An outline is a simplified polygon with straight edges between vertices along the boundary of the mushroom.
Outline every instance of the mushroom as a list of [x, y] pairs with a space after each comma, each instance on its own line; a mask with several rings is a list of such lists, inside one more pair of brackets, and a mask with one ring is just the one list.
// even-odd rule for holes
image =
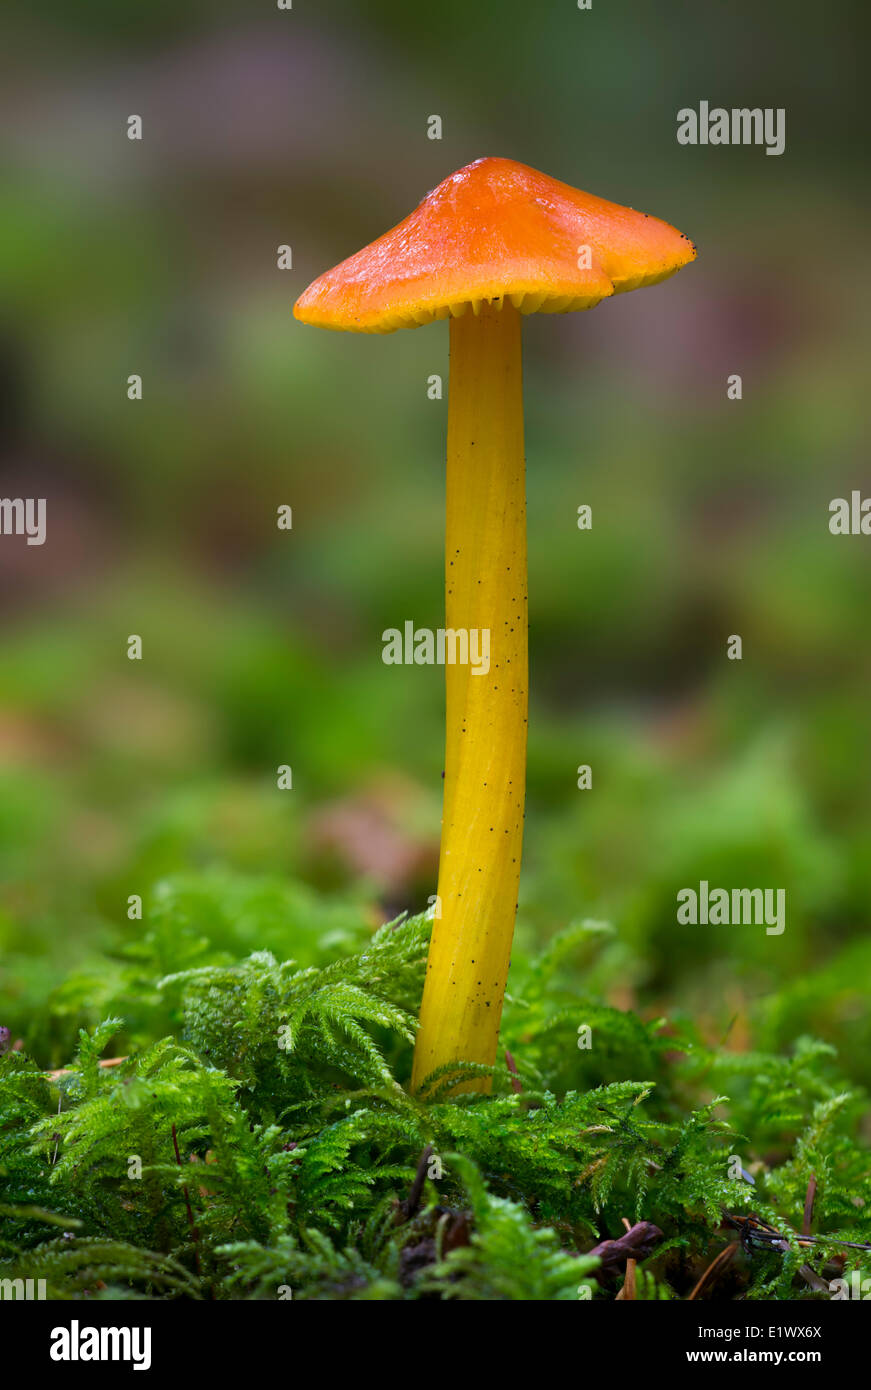
[[[446, 631], [488, 632], [492, 652], [488, 669], [446, 664], [446, 747], [441, 851], [436, 909], [413, 1065], [412, 1090], [433, 1073], [461, 1060], [490, 1065], [494, 1063], [516, 911], [524, 814], [528, 689], [525, 487], [521, 363], [521, 316], [535, 312], [558, 313], [591, 308], [605, 297], [662, 281], [695, 258], [695, 248], [685, 235], [661, 220], [580, 191], [508, 158], [481, 158], [446, 178], [401, 224], [314, 281], [296, 302], [295, 316], [304, 323], [340, 330], [383, 333], [450, 317], [450, 381], [447, 442]], [[464, 1083], [464, 1089], [488, 1090], [489, 1079]]]

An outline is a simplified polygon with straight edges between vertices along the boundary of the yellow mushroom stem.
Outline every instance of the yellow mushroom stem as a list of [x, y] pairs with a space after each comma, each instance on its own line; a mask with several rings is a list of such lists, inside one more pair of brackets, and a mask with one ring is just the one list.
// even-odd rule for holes
[[[516, 912], [524, 813], [528, 699], [527, 572], [520, 314], [507, 299], [502, 307], [483, 304], [477, 314], [470, 308], [450, 321], [450, 381], [447, 456], [446, 630], [466, 634], [480, 664], [446, 664], [446, 746], [442, 833], [437, 902], [413, 1066], [412, 1089], [417, 1089], [430, 1073], [456, 1060], [494, 1063]], [[462, 1089], [489, 1090], [489, 1081], [476, 1081]], [[489, 639], [489, 670], [480, 658]]]

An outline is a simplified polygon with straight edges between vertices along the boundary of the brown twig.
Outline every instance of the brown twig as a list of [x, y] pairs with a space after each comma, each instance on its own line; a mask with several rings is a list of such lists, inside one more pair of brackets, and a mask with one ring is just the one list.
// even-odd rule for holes
[[509, 1071], [512, 1075], [511, 1084], [513, 1091], [517, 1094], [521, 1094], [523, 1088], [518, 1073], [515, 1061], [510, 1051], [506, 1048], [505, 1053], [505, 1060]]
[[[199, 1235], [195, 1224], [187, 1185], [183, 1183], [182, 1188], [187, 1213], [187, 1217], [192, 1239], [195, 1265], [198, 1277], [202, 1277], [199, 1253]], [[182, 1163], [177, 1139], [176, 1124], [172, 1123], [171, 1128], [173, 1144], [177, 1164], [181, 1169]]]
[[806, 1235], [810, 1235], [811, 1231], [817, 1187], [817, 1181], [815, 1175], [811, 1175], [807, 1189], [803, 1218], [802, 1234]]
[[831, 1293], [831, 1286], [812, 1269], [807, 1263], [799, 1268], [798, 1272], [808, 1286], [818, 1292]]
[[397, 1214], [399, 1222], [409, 1221], [418, 1212], [425, 1182], [428, 1173], [429, 1161], [433, 1151], [432, 1145], [428, 1144], [421, 1153], [416, 1173], [407, 1197], [399, 1203]]
[[[117, 1066], [129, 1059], [126, 1056], [100, 1060], [97, 1065], [101, 1068], [109, 1068]], [[73, 1069], [66, 1068], [47, 1072], [46, 1075], [50, 1080], [55, 1080], [64, 1076], [73, 1074]]]
[[736, 1241], [726, 1246], [707, 1267], [691, 1292], [688, 1297], [688, 1301], [695, 1300], [699, 1295], [706, 1284], [711, 1280], [731, 1261], [739, 1247]]
[[[59, 1145], [61, 1137], [60, 1131], [56, 1131], [52, 1137], [55, 1141], [55, 1148], [50, 1162], [52, 1167], [56, 1163], [59, 1149]], [[58, 1115], [61, 1115], [62, 1101], [63, 1097], [59, 1095], [58, 1108]]]
[[636, 1261], [632, 1258], [628, 1258], [626, 1264], [626, 1268], [624, 1282], [622, 1287], [616, 1296], [617, 1300], [632, 1301], [636, 1301]]
[[608, 1279], [621, 1271], [629, 1260], [646, 1259], [652, 1252], [655, 1246], [663, 1237], [662, 1231], [650, 1222], [639, 1222], [626, 1231], [624, 1235], [616, 1239], [609, 1239], [601, 1242], [587, 1253], [599, 1257], [600, 1261], [599, 1267], [593, 1271], [593, 1276], [600, 1282]]

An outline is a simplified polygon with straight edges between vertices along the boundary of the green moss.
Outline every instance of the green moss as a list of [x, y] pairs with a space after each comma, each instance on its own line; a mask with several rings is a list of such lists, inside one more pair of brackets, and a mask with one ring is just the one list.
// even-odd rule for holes
[[[723, 1211], [756, 1211], [782, 1228], [800, 1229], [809, 1180], [816, 1179], [815, 1230], [871, 1239], [871, 1162], [857, 1138], [864, 1097], [843, 1083], [832, 1047], [803, 1038], [786, 1052], [753, 1052], [708, 1045], [681, 1019], [650, 1021], [576, 992], [580, 958], [592, 973], [614, 936], [602, 923], [574, 923], [537, 955], [516, 955], [501, 1035], [511, 1061], [494, 1068], [491, 1096], [452, 1094], [459, 1071], [431, 1078], [419, 1099], [406, 1089], [429, 932], [424, 915], [371, 930], [348, 909], [323, 907], [324, 935], [312, 930], [319, 902], [311, 892], [223, 877], [164, 884], [150, 930], [133, 946], [70, 977], [50, 998], [22, 1048], [0, 1054], [0, 1274], [46, 1279], [49, 1297], [553, 1300], [615, 1297], [623, 1275], [588, 1254], [601, 1240], [622, 1236], [625, 1221], [654, 1223], [661, 1234], [637, 1271], [636, 1297], [682, 1299], [729, 1237], [720, 1227]], [[766, 1298], [814, 1296], [800, 1272], [808, 1252], [740, 1254], [708, 1296]], [[96, 980], [102, 1021], [83, 1028], [64, 1073], [52, 1077], [42, 1069], [63, 1030], [88, 1019]], [[265, 941], [298, 937], [302, 964], [244, 948], [257, 934], [260, 911]], [[836, 1239], [808, 1261], [824, 1276]], [[735, 1158], [755, 1176], [755, 1188], [735, 1174]], [[590, 1028], [591, 1047], [578, 1047], [582, 1024]], [[105, 1051], [126, 1060], [101, 1067]]]

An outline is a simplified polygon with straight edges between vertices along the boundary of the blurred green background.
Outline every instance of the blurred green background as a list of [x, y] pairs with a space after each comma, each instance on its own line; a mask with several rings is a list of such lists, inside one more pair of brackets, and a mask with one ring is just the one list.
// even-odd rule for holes
[[[696, 240], [700, 259], [671, 282], [579, 314], [525, 322], [531, 645], [529, 800], [519, 937], [543, 939], [576, 917], [608, 918], [618, 930], [601, 984], [611, 1001], [646, 1014], [689, 1009], [709, 1036], [786, 1045], [806, 1030], [835, 1041], [850, 1075], [871, 1081], [867, 993], [871, 891], [870, 539], [828, 534], [829, 500], [871, 488], [868, 448], [867, 150], [856, 61], [868, 36], [864, 7], [847, 3], [710, 4], [493, 0], [274, 4], [49, 2], [9, 6], [2, 83], [3, 176], [0, 290], [0, 494], [47, 498], [48, 543], [0, 542], [0, 1020], [25, 1037], [66, 974], [145, 930], [166, 879], [198, 873], [237, 914], [251, 893], [326, 893], [331, 913], [418, 910], [435, 890], [443, 749], [443, 673], [381, 664], [382, 629], [442, 622], [445, 403], [427, 399], [427, 377], [447, 371], [447, 326], [378, 337], [323, 333], [295, 323], [290, 306], [313, 277], [395, 224], [445, 175], [484, 153], [511, 156], [577, 186], [664, 217]], [[787, 889], [787, 931], [677, 927], [674, 894], [705, 877], [714, 885]], [[676, 111], [705, 99], [713, 105], [786, 107], [786, 152], [677, 145]], [[146, 923], [127, 921], [127, 896], [144, 896]], [[276, 790], [276, 767], [293, 765], [293, 792]], [[593, 765], [593, 791], [577, 791], [577, 764]], [[143, 636], [144, 661], [126, 660], [129, 633]], [[743, 662], [725, 659], [729, 634], [743, 636]], [[125, 138], [130, 113], [144, 117], [142, 143]], [[743, 401], [726, 400], [728, 374], [742, 374]], [[578, 504], [593, 506], [593, 532], [576, 529]], [[129, 374], [143, 375], [144, 400], [126, 400]], [[293, 506], [293, 532], [276, 529], [279, 505]], [[277, 247], [293, 246], [293, 270], [276, 269]], [[429, 115], [442, 116], [443, 140], [427, 139]], [[73, 999], [70, 1023], [87, 1014], [88, 1000]]]

